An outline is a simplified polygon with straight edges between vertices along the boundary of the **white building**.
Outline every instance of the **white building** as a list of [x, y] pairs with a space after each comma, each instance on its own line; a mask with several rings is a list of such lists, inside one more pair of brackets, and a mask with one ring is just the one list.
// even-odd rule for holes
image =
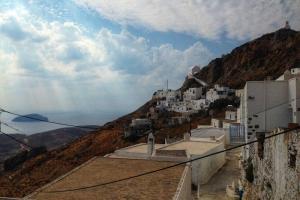
[[221, 86], [217, 84], [214, 87], [214, 88], [209, 89], [206, 93], [206, 98], [209, 102], [213, 102], [217, 100], [218, 99], [227, 98], [229, 96], [234, 94], [235, 90], [231, 89], [228, 87]]
[[183, 98], [185, 101], [196, 100], [201, 98], [205, 98], [205, 96], [203, 94], [203, 87], [198, 87], [200, 88], [190, 88], [184, 92], [183, 97]]
[[[245, 127], [245, 136], [246, 142], [253, 140], [256, 136], [257, 133], [264, 132], [269, 132], [276, 128], [281, 127], [287, 127], [289, 123], [300, 123], [300, 77], [295, 77], [288, 80], [276, 80], [254, 81], [248, 81], [244, 88], [244, 93], [241, 98], [241, 103], [239, 111], [239, 115], [240, 121]], [[245, 152], [246, 159], [249, 155], [249, 148], [248, 146]]]
[[231, 107], [229, 107], [225, 112], [225, 119], [228, 120], [236, 121], [237, 119], [237, 112], [235, 108]]
[[169, 89], [165, 90], [158, 90], [153, 94], [152, 99], [163, 99], [173, 101], [181, 99], [181, 91], [179, 90], [174, 90]]
[[211, 126], [217, 128], [222, 128], [222, 119], [216, 118], [212, 118], [211, 121]]
[[196, 100], [192, 100], [187, 102], [187, 109], [190, 110], [196, 111], [203, 110], [209, 107], [209, 102], [205, 99], [200, 99]]
[[183, 101], [178, 101], [180, 102], [176, 102], [171, 105], [171, 110], [175, 112], [184, 113], [188, 111], [187, 104], [187, 102]]
[[[220, 134], [213, 138], [210, 138], [207, 133], [205, 136], [197, 135], [194, 131], [193, 134], [196, 134], [196, 137], [187, 137], [183, 140], [169, 144], [155, 144], [152, 142], [154, 139], [150, 141], [148, 139], [148, 144], [143, 143], [121, 149], [117, 150], [112, 154], [107, 155], [108, 157], [113, 158], [123, 158], [142, 159], [146, 159], [163, 161], [180, 162], [206, 155], [215, 152], [219, 151], [224, 150], [224, 135]], [[195, 161], [191, 163], [192, 179], [190, 184], [194, 184], [196, 186], [201, 189], [198, 185], [208, 182], [209, 180], [224, 164], [226, 162], [224, 153], [209, 157]]]
[[286, 70], [281, 76], [276, 79], [277, 80], [288, 80], [295, 77], [299, 77], [300, 75], [300, 68], [294, 68], [290, 70]]

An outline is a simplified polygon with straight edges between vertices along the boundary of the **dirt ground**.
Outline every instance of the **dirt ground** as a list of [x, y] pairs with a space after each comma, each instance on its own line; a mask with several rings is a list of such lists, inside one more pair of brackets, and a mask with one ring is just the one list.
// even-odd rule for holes
[[[226, 154], [226, 162], [224, 166], [211, 178], [209, 182], [205, 184], [200, 186], [200, 200], [224, 200], [228, 199], [226, 196], [226, 186], [230, 184], [234, 181], [235, 181], [236, 185], [239, 177], [240, 177], [240, 171], [238, 162], [240, 153], [242, 151], [239, 149], [234, 149], [236, 150], [228, 151]], [[193, 199], [197, 200], [197, 193], [195, 190], [193, 193]]]

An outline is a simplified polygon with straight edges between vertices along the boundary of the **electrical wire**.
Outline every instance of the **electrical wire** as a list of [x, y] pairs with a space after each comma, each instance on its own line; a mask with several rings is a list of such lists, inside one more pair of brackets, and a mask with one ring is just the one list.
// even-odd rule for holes
[[1, 131], [0, 132], [0, 133], [10, 138], [16, 142], [25, 146], [31, 149], [33, 149], [33, 147], [26, 143], [16, 138], [10, 134], [5, 133]]
[[18, 133], [23, 134], [27, 134], [17, 128], [14, 127], [2, 121], [0, 121], [0, 124], [2, 124], [11, 129], [18, 132]]
[[[83, 187], [71, 189], [53, 191], [45, 192], [43, 193], [58, 193], [75, 191], [88, 189], [92, 188], [99, 187], [128, 180], [142, 176], [143, 176], [161, 171], [181, 165], [188, 163], [208, 157], [238, 148], [251, 144], [258, 142], [258, 140], [254, 140], [249, 142], [238, 145], [235, 146], [224, 150], [218, 151], [208, 155], [189, 160], [190, 161], [181, 162], [174, 165], [143, 173], [133, 176], [117, 180], [99, 184]], [[12, 112], [5, 110], [0, 108], [0, 112], [6, 112], [6, 113], [26, 118], [30, 119], [54, 124], [67, 126], [81, 128], [87, 128], [89, 127], [85, 127], [68, 124], [50, 121], [35, 118], [27, 116], [25, 116]], [[291, 101], [285, 102], [275, 105], [257, 113], [253, 114], [253, 116], [267, 111], [275, 108], [289, 103], [292, 101], [300, 99], [300, 98], [295, 98], [297, 99], [292, 99]], [[291, 129], [289, 129], [279, 133], [265, 137], [265, 139], [267, 139], [273, 137], [295, 130], [300, 129], [299, 125], [298, 127]], [[0, 133], [4, 134], [9, 137], [22, 144], [27, 146], [29, 145], [22, 142], [21, 142], [15, 138], [10, 136], [6, 133], [0, 132]]]
[[[237, 145], [233, 147], [223, 150], [219, 151], [203, 156], [192, 159], [169, 166], [155, 170], [143, 173], [125, 178], [112, 181], [103, 183], [96, 184], [94, 185], [76, 188], [71, 189], [59, 190], [47, 191], [41, 193], [58, 193], [71, 192], [76, 191], [89, 189], [98, 187], [102, 187], [108, 185], [121, 182], [132, 179], [151, 174], [161, 171], [176, 167], [181, 165], [193, 162], [199, 160], [209, 157], [219, 154], [235, 149], [248, 145], [258, 142], [258, 140], [254, 140], [243, 144]], [[297, 127], [285, 130], [281, 132], [271, 135], [265, 137], [265, 141], [267, 139], [281, 135], [295, 130], [299, 130], [300, 128], [300, 126], [297, 126]]]

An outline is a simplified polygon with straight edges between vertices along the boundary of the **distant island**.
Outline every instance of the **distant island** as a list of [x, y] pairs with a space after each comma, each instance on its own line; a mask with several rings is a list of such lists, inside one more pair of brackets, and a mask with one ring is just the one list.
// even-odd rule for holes
[[[29, 115], [19, 116], [11, 120], [14, 122], [35, 122], [44, 121], [48, 121], [48, 118], [39, 114], [27, 114]], [[31, 118], [33, 119], [30, 119]], [[35, 120], [36, 119], [38, 120]]]

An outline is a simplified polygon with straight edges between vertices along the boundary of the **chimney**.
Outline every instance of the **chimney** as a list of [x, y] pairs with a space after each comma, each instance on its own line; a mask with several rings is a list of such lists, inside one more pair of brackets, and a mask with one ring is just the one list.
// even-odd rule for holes
[[150, 157], [152, 156], [155, 150], [155, 139], [153, 134], [152, 133], [151, 131], [148, 136], [147, 143], [148, 147], [148, 151], [147, 152]]

